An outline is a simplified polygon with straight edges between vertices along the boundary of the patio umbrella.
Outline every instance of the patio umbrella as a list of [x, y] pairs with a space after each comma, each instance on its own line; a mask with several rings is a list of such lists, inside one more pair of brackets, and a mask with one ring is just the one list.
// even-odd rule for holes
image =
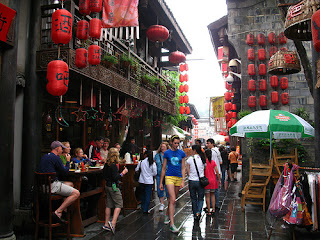
[[[243, 137], [264, 138], [270, 138], [270, 143], [271, 143], [272, 137], [276, 139], [296, 139], [308, 137], [314, 137], [314, 128], [310, 124], [300, 117], [294, 114], [290, 113], [286, 111], [278, 110], [259, 110], [261, 111], [256, 111], [244, 117], [237, 122], [230, 130], [230, 135], [233, 136]], [[270, 160], [272, 155], [272, 143], [270, 145]]]

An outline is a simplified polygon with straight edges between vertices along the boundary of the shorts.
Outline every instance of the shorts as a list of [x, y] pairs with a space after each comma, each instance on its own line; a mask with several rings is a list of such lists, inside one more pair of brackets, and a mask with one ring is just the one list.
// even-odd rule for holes
[[205, 193], [214, 193], [216, 189], [205, 189]]
[[165, 184], [168, 185], [173, 184], [175, 186], [179, 187], [181, 185], [182, 181], [182, 177], [172, 176], [165, 176]]
[[68, 185], [67, 185], [60, 181], [57, 180], [51, 183], [51, 193], [67, 197], [71, 195], [74, 189], [74, 188]]
[[118, 189], [117, 187], [118, 191], [113, 191], [112, 187], [105, 186], [106, 196], [106, 207], [109, 208], [123, 208], [123, 203], [122, 196], [121, 192], [119, 188]]
[[236, 172], [238, 167], [238, 163], [232, 163], [230, 164], [231, 172], [231, 173], [235, 173]]

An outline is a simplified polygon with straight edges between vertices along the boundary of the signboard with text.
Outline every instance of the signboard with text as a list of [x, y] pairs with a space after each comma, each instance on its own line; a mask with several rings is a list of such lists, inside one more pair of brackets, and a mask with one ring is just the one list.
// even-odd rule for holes
[[16, 12], [16, 11], [0, 3], [0, 40], [4, 42], [7, 42], [7, 35], [9, 31], [11, 24], [15, 16]]

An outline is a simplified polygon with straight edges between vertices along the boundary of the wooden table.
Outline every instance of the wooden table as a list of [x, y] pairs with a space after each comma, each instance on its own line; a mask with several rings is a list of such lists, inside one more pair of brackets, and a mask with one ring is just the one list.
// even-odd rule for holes
[[123, 209], [126, 210], [126, 209], [130, 210], [137, 209], [137, 201], [135, 195], [134, 187], [135, 187], [133, 179], [134, 177], [135, 169], [137, 165], [138, 164], [120, 164], [120, 171], [122, 171], [125, 165], [127, 167], [128, 171], [129, 172], [125, 175], [124, 176], [122, 180], [123, 185], [122, 189], [123, 205]]
[[[105, 182], [102, 169], [91, 168], [87, 171], [77, 173], [70, 171], [66, 178], [74, 183], [74, 187], [80, 191], [82, 183], [82, 177], [85, 176], [91, 181], [95, 182], [94, 188], [84, 192], [80, 192], [80, 197], [72, 204], [71, 209], [71, 236], [76, 237], [85, 237], [84, 227], [92, 223], [99, 221], [104, 221], [105, 217], [105, 209], [106, 205], [105, 196]], [[94, 203], [96, 208], [96, 215], [84, 220], [82, 219], [80, 205], [80, 200], [90, 197], [96, 195], [97, 195], [97, 202]]]

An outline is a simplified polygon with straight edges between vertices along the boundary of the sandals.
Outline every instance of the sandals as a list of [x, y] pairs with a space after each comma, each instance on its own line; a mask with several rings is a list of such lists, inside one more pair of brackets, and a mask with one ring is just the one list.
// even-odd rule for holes
[[111, 230], [108, 226], [104, 225], [103, 227], [102, 225], [102, 229], [106, 230], [107, 231], [111, 231]]

